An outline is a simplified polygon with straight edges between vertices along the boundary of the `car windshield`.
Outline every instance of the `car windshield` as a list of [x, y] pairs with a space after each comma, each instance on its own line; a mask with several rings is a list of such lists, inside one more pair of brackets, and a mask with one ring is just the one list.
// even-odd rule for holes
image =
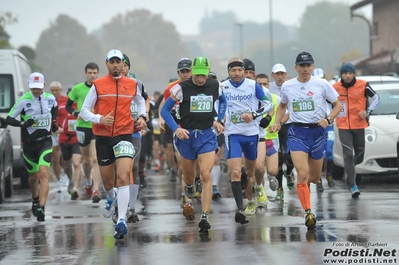
[[396, 114], [399, 110], [399, 88], [396, 90], [381, 90], [377, 91], [377, 93], [380, 97], [381, 101], [379, 105], [371, 114], [372, 115], [385, 115]]

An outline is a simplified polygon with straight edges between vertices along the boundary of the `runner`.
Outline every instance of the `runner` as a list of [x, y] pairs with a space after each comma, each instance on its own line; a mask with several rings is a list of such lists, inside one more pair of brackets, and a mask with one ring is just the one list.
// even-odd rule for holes
[[[123, 54], [118, 50], [110, 50], [106, 57], [106, 65], [109, 72], [107, 75], [94, 81], [84, 101], [80, 115], [85, 121], [89, 121], [93, 123], [93, 134], [97, 137], [96, 146], [98, 157], [97, 157], [104, 188], [107, 195], [103, 212], [103, 216], [107, 218], [112, 216], [115, 206], [115, 202], [116, 196], [119, 212], [114, 237], [116, 239], [123, 239], [128, 230], [125, 219], [129, 201], [130, 194], [129, 189], [129, 180], [133, 166], [134, 148], [132, 142], [132, 136], [134, 128], [134, 121], [131, 114], [131, 109], [132, 99], [137, 105], [138, 114], [137, 125], [138, 128], [144, 128], [146, 121], [145, 101], [137, 91], [137, 81], [122, 75], [122, 70], [124, 65]], [[119, 186], [117, 191], [113, 188], [116, 180]]]
[[[209, 223], [209, 211], [212, 198], [212, 188], [211, 173], [217, 149], [217, 139], [212, 127], [214, 126], [219, 135], [224, 129], [223, 124], [223, 120], [225, 113], [225, 98], [218, 80], [208, 79], [210, 68], [209, 61], [203, 57], [198, 57], [193, 60], [191, 70], [193, 75], [190, 79], [175, 85], [171, 90], [171, 94], [161, 111], [161, 115], [167, 125], [172, 129], [176, 136], [175, 143], [181, 155], [180, 156], [184, 182], [187, 183], [186, 190], [187, 197], [193, 198], [193, 189], [189, 190], [188, 187], [194, 186], [195, 170], [195, 162], [198, 160], [202, 189], [201, 202], [202, 208], [201, 219], [199, 223], [199, 231], [206, 233], [211, 227]], [[193, 206], [187, 202], [183, 209], [183, 213], [187, 220], [194, 220], [195, 218]], [[180, 125], [177, 124], [170, 112], [175, 105], [179, 100]], [[218, 120], [214, 122], [215, 102], [219, 98]]]
[[[244, 164], [246, 173], [250, 179], [255, 176], [255, 166], [256, 162], [259, 133], [259, 122], [255, 119], [272, 110], [273, 106], [269, 100], [265, 95], [263, 89], [253, 80], [245, 78], [244, 69], [244, 62], [238, 58], [232, 58], [229, 62], [227, 67], [230, 78], [222, 83], [223, 89], [226, 94], [228, 109], [226, 113], [225, 148], [225, 153], [231, 177], [231, 186], [238, 210], [235, 216], [235, 222], [243, 224], [248, 223], [247, 217], [244, 211], [241, 181], [241, 177], [242, 155], [244, 155]], [[268, 201], [263, 186], [263, 175], [262, 178], [256, 178], [255, 190], [258, 204], [263, 205]], [[248, 198], [252, 198], [252, 189], [250, 189], [251, 195], [247, 194]], [[259, 103], [263, 104], [259, 109]]]
[[[327, 139], [327, 132], [325, 128], [334, 121], [343, 106], [338, 100], [338, 94], [330, 84], [325, 80], [311, 76], [314, 66], [314, 60], [310, 53], [306, 52], [298, 53], [295, 64], [295, 70], [299, 73], [297, 77], [287, 81], [282, 85], [281, 92], [281, 101], [278, 107], [275, 122], [270, 128], [270, 132], [277, 132], [281, 127], [281, 121], [286, 111], [288, 105], [289, 114], [293, 124], [288, 131], [287, 150], [290, 154], [298, 175], [297, 180], [297, 193], [303, 209], [305, 212], [305, 225], [310, 229], [316, 228], [316, 219], [311, 210], [309, 183], [311, 182], [315, 183], [319, 182]], [[328, 99], [334, 106], [330, 114], [325, 112]]]
[[[99, 192], [98, 192], [101, 179], [97, 162], [97, 156], [95, 146], [95, 141], [92, 129], [92, 123], [83, 120], [80, 115], [80, 111], [87, 94], [94, 80], [98, 78], [99, 68], [96, 63], [88, 63], [85, 68], [86, 81], [74, 86], [68, 96], [68, 100], [66, 106], [66, 110], [77, 118], [76, 131], [81, 150], [83, 171], [86, 178], [86, 183], [85, 192], [86, 198], [91, 198], [93, 203], [97, 203], [101, 200]], [[71, 200], [76, 200], [79, 196], [78, 191], [80, 184], [80, 176], [75, 176], [78, 178], [74, 180], [74, 187], [71, 193]], [[78, 109], [74, 109], [72, 106], [75, 101], [76, 101]]]
[[[21, 127], [22, 141], [24, 146], [23, 152], [26, 168], [29, 174], [28, 180], [32, 196], [32, 212], [39, 222], [45, 221], [45, 207], [49, 191], [49, 169], [51, 162], [52, 145], [51, 132], [57, 132], [59, 128], [56, 123], [56, 119], [58, 112], [57, 103], [55, 97], [51, 94], [43, 91], [45, 84], [44, 76], [40, 73], [34, 72], [29, 77], [28, 85], [31, 90], [19, 98], [10, 111], [6, 119], [6, 123], [12, 126]], [[22, 121], [16, 119], [20, 114]]]

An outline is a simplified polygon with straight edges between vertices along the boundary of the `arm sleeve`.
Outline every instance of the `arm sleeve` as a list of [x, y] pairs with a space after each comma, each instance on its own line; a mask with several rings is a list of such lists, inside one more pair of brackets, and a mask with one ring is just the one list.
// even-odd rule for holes
[[261, 116], [266, 113], [273, 109], [273, 105], [272, 103], [266, 95], [265, 95], [263, 90], [261, 86], [257, 84], [256, 85], [256, 96], [262, 104], [262, 105], [254, 114], [255, 118]]
[[137, 93], [135, 97], [134, 95], [133, 101], [137, 106], [138, 114], [139, 118], [141, 116], [146, 116], [146, 110], [145, 101], [141, 94], [142, 93]]
[[218, 112], [218, 120], [223, 120], [227, 109], [227, 100], [223, 91], [219, 97]]
[[88, 121], [95, 123], [100, 123], [100, 119], [102, 115], [98, 114], [95, 114], [91, 112], [97, 100], [97, 93], [95, 87], [95, 85], [92, 85], [84, 101], [80, 114], [83, 120]]
[[10, 111], [6, 119], [6, 123], [9, 125], [17, 127], [21, 127], [21, 123], [20, 121], [16, 119], [21, 113], [23, 110], [22, 104], [19, 104], [20, 100], [18, 100], [14, 105]]
[[57, 106], [53, 106], [52, 110], [51, 108], [52, 121], [55, 121], [58, 115], [58, 108]]
[[173, 118], [171, 113], [170, 112], [176, 103], [170, 96], [165, 102], [165, 103], [160, 112], [162, 117], [167, 125], [174, 131], [179, 127]]
[[75, 101], [72, 101], [69, 97], [65, 106], [66, 111], [71, 114], [76, 110], [72, 107], [72, 106], [74, 102]]
[[366, 85], [365, 94], [366, 94], [365, 96], [370, 98], [371, 100], [370, 104], [367, 110], [371, 112], [371, 111], [375, 110], [378, 106], [380, 104], [381, 100], [377, 93], [373, 90], [369, 84], [368, 82]]

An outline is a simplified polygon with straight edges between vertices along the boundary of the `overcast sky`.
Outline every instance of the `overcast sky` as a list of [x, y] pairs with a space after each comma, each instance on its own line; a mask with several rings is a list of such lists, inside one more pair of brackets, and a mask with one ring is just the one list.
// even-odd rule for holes
[[[156, 14], [162, 14], [164, 19], [174, 23], [179, 33], [185, 35], [199, 33], [199, 24], [206, 12], [218, 11], [220, 12], [231, 11], [237, 14], [238, 22], [251, 21], [262, 23], [269, 21], [269, 6], [272, 1], [272, 16], [273, 20], [289, 25], [296, 25], [308, 5], [323, 1], [323, 0], [246, 0], [242, 1], [216, 0], [203, 0], [199, 1], [187, 0], [120, 0], [116, 1], [104, 0], [14, 0], [2, 0], [0, 13], [10, 12], [19, 19], [16, 25], [7, 25], [5, 29], [11, 37], [10, 41], [13, 46], [17, 48], [22, 45], [28, 45], [34, 48], [42, 31], [48, 28], [60, 13], [66, 14], [80, 22], [90, 32], [99, 28], [117, 14], [125, 14], [127, 10], [145, 8]], [[328, 0], [332, 2], [342, 2], [351, 5], [362, 0]], [[366, 14], [371, 14], [371, 5], [360, 10]], [[349, 12], [347, 9], [341, 12]]]

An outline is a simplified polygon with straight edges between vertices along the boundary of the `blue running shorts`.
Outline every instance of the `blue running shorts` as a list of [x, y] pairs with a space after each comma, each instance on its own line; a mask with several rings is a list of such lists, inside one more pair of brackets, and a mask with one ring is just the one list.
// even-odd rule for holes
[[258, 137], [259, 138], [258, 134], [251, 136], [246, 136], [234, 134], [225, 137], [225, 155], [226, 159], [235, 158], [241, 158], [243, 153], [245, 158], [251, 160], [256, 160], [257, 156]]
[[185, 129], [189, 131], [189, 139], [185, 140], [181, 140], [177, 137], [175, 137], [175, 144], [179, 152], [182, 157], [188, 160], [196, 160], [198, 155], [210, 152], [213, 152], [217, 150], [218, 146], [217, 138], [215, 134], [211, 128], [207, 129], [201, 130], [191, 130]]
[[303, 127], [299, 126], [292, 125], [288, 130], [287, 139], [287, 154], [291, 151], [301, 151], [306, 153], [312, 158], [316, 160], [322, 159], [325, 153], [327, 141], [327, 130], [319, 126], [314, 128]]

